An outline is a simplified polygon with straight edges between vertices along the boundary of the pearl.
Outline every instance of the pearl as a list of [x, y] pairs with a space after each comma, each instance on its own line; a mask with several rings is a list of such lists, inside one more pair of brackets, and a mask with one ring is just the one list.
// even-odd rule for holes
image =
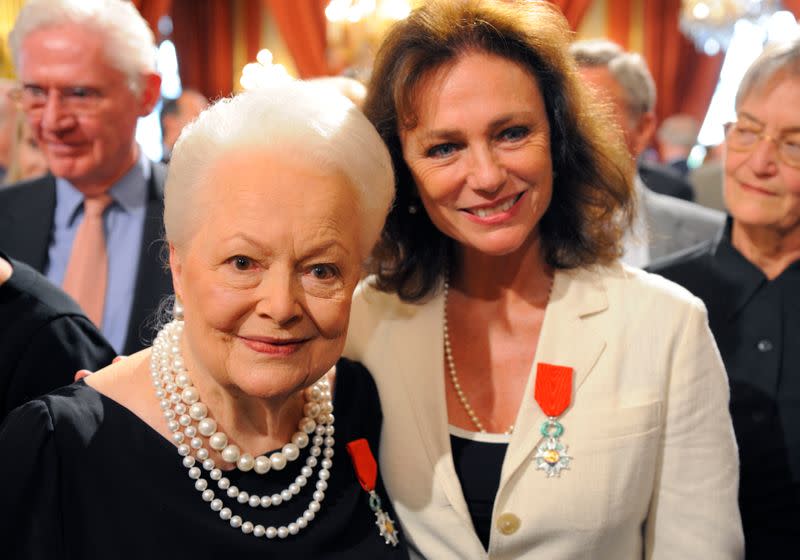
[[287, 461], [294, 461], [299, 457], [300, 451], [299, 447], [293, 443], [286, 443], [282, 449], [282, 453]]
[[223, 506], [223, 502], [219, 499], [214, 499], [210, 504], [211, 509], [216, 512], [220, 511], [221, 510]]
[[334, 449], [330, 447], [326, 447], [323, 451], [322, 453], [324, 458], [332, 458], [334, 454]]
[[276, 507], [282, 503], [282, 498], [280, 494], [272, 494], [271, 499], [272, 505]]
[[236, 498], [238, 496], [239, 492], [239, 491], [238, 487], [234, 485], [235, 486], [231, 486], [227, 489], [227, 493], [228, 497], [232, 498]]
[[207, 459], [203, 461], [202, 465], [204, 470], [209, 471], [211, 471], [215, 469], [215, 462], [211, 459]]
[[335, 429], [333, 425], [328, 425], [327, 427], [326, 425], [325, 435], [328, 436], [333, 436], [335, 432]]
[[288, 489], [285, 489], [281, 491], [281, 497], [284, 502], [288, 501], [292, 499], [293, 495]]
[[288, 526], [288, 532], [292, 535], [297, 535], [300, 529], [296, 523], [290, 523]]
[[215, 468], [209, 472], [209, 476], [212, 480], [219, 481], [222, 475], [221, 469]]
[[259, 496], [255, 495], [251, 495], [248, 502], [249, 506], [254, 508], [259, 506], [261, 502], [261, 498]]
[[219, 451], [223, 450], [227, 444], [227, 436], [222, 432], [215, 432], [209, 439], [209, 444], [212, 449]]
[[271, 461], [266, 457], [262, 455], [256, 457], [254, 463], [254, 469], [256, 473], [261, 474], [266, 474], [270, 470], [271, 466]]
[[320, 502], [324, 500], [325, 494], [325, 493], [319, 490], [318, 490], [314, 492], [312, 496], [315, 502]]
[[181, 432], [176, 432], [172, 434], [172, 439], [174, 443], [179, 444], [183, 442], [185, 435]]
[[240, 456], [240, 451], [239, 447], [233, 444], [229, 444], [222, 451], [221, 455], [224, 460], [229, 463], [233, 463], [237, 462]]
[[218, 482], [218, 487], [223, 490], [227, 490], [230, 486], [230, 482], [228, 478], [226, 477], [222, 477]]
[[192, 387], [186, 387], [181, 393], [181, 400], [186, 403], [190, 405], [196, 403], [199, 399], [199, 394], [196, 388]]
[[313, 432], [316, 426], [316, 422], [312, 419], [305, 416], [300, 422], [298, 427], [307, 434], [309, 434]]
[[201, 402], [195, 402], [189, 409], [189, 414], [191, 418], [198, 421], [203, 419], [207, 417], [208, 411], [208, 406]]
[[288, 488], [289, 492], [293, 495], [296, 495], [300, 493], [301, 489], [300, 485], [296, 483], [291, 483]]
[[271, 506], [272, 504], [272, 500], [270, 496], [262, 496], [260, 502], [262, 508], [267, 508]]
[[230, 520], [230, 526], [234, 528], [238, 528], [242, 526], [242, 519], [239, 515], [234, 515]]
[[203, 448], [199, 448], [201, 449], [198, 449], [195, 455], [200, 460], [205, 460], [209, 457], [209, 453], [207, 449]]
[[327, 490], [328, 485], [327, 481], [323, 480], [318, 480], [316, 483], [315, 487], [319, 490], [325, 492], [323, 491]]
[[202, 491], [206, 490], [207, 486], [208, 485], [207, 480], [201, 478], [201, 479], [196, 480], [195, 485], [195, 489], [202, 492]]
[[186, 437], [193, 438], [197, 435], [197, 431], [196, 427], [192, 426], [189, 426], [185, 428], [184, 433]]
[[320, 405], [315, 402], [309, 402], [304, 405], [304, 414], [309, 417], [317, 417], [320, 413]]
[[200, 477], [201, 473], [200, 469], [198, 467], [194, 466], [189, 469], [188, 473], [189, 477], [193, 479], [197, 479]]
[[178, 446], [177, 450], [179, 455], [183, 456], [187, 456], [190, 452], [190, 450], [189, 446], [185, 444], [182, 444]]
[[308, 521], [303, 517], [299, 517], [296, 522], [297, 526], [301, 528], [302, 529], [306, 528], [308, 524]]
[[279, 538], [284, 539], [289, 535], [288, 527], [282, 526], [278, 528], [277, 533]]
[[247, 521], [242, 524], [241, 529], [244, 534], [249, 534], [253, 532], [254, 530], [254, 526], [252, 522], [248, 521]]
[[266, 532], [266, 531], [263, 525], [257, 524], [253, 529], [253, 535], [260, 538], [264, 536]]
[[330, 475], [330, 472], [326, 469], [321, 469], [318, 475], [319, 479], [321, 480], [325, 480], [329, 479]]
[[316, 467], [317, 463], [317, 459], [313, 456], [309, 456], [306, 461], [307, 467], [308, 465], [311, 469], [312, 468]]
[[[303, 518], [307, 521], [312, 521], [315, 517], [315, 513], [309, 508], [303, 512]], [[315, 503], [317, 502], [313, 502], [311, 503]]]
[[183, 458], [182, 463], [184, 467], [189, 468], [193, 467], [195, 463], [195, 458], [191, 456], [187, 456]]
[[271, 468], [274, 470], [282, 470], [286, 466], [287, 462], [285, 455], [280, 452], [276, 452], [270, 455]]
[[245, 453], [239, 457], [237, 464], [239, 470], [246, 472], [252, 470], [255, 464], [255, 461], [252, 455]]
[[197, 428], [200, 434], [206, 437], [212, 436], [216, 432], [217, 428], [217, 424], [215, 420], [211, 418], [202, 418], [198, 424]]
[[332, 465], [332, 461], [328, 458], [324, 458], [320, 463], [323, 469], [331, 469]]
[[313, 474], [313, 470], [310, 466], [305, 466], [301, 468], [301, 475], [306, 478], [311, 476]]
[[295, 482], [298, 486], [303, 487], [307, 484], [307, 478], [301, 475], [297, 477], [296, 476]]
[[220, 518], [226, 521], [230, 520], [232, 516], [232, 511], [228, 508], [223, 508], [219, 513]]
[[248, 502], [249, 500], [249, 495], [248, 493], [244, 491], [240, 491], [237, 497], [236, 498], [239, 503], [243, 504]]
[[178, 415], [182, 415], [186, 412], [186, 408], [184, 404], [177, 402], [173, 409], [176, 413]]
[[266, 529], [266, 537], [270, 539], [271, 539], [275, 538], [277, 534], [277, 530], [275, 527], [271, 526]]
[[292, 436], [292, 441], [298, 448], [302, 449], [306, 447], [309, 443], [309, 439], [308, 435], [304, 432], [297, 432]]
[[190, 446], [194, 449], [199, 449], [201, 448], [203, 443], [201, 439], [196, 437], [195, 437], [190, 440]]
[[313, 501], [309, 503], [308, 510], [312, 512], [312, 513], [316, 513], [320, 510], [320, 506], [319, 502], [315, 501]]
[[204, 501], [209, 502], [213, 500], [214, 498], [214, 493], [212, 490], [208, 489], [203, 491], [201, 496]]

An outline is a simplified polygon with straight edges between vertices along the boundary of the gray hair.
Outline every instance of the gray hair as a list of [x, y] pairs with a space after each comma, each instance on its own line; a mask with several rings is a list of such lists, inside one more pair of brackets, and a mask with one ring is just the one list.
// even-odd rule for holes
[[645, 61], [639, 54], [626, 52], [617, 44], [604, 39], [594, 39], [574, 42], [570, 47], [570, 52], [580, 67], [606, 67], [625, 93], [627, 105], [636, 118], [654, 110], [656, 99], [656, 90], [654, 81]]
[[121, 0], [28, 0], [21, 9], [9, 37], [9, 44], [16, 69], [19, 73], [22, 44], [29, 34], [40, 29], [70, 24], [78, 25], [94, 32], [102, 33], [109, 62], [128, 77], [128, 87], [137, 95], [141, 92], [143, 85], [143, 75], [155, 72], [155, 45], [154, 36], [148, 25], [130, 1]]
[[738, 88], [735, 100], [735, 107], [737, 111], [743, 102], [754, 90], [771, 85], [774, 78], [780, 76], [800, 76], [800, 37], [789, 40], [780, 41], [767, 45], [763, 52], [751, 65], [747, 70]]
[[394, 196], [394, 176], [390, 155], [379, 135], [367, 118], [345, 97], [329, 87], [305, 82], [288, 82], [267, 88], [244, 92], [218, 101], [201, 113], [199, 117], [184, 128], [174, 148], [165, 188], [165, 208], [164, 217], [167, 239], [178, 246], [191, 238], [193, 225], [187, 218], [186, 206], [196, 197], [196, 191], [213, 163], [234, 150], [260, 148], [280, 150], [293, 149], [315, 167], [343, 174], [353, 189], [362, 224], [363, 253], [366, 257], [378, 238]]

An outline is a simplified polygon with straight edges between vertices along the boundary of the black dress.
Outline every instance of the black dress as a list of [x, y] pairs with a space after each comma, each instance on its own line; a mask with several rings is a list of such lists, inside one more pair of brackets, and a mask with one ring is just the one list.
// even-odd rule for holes
[[[365, 367], [343, 359], [338, 363], [334, 401], [335, 437], [333, 463], [325, 499], [315, 519], [297, 535], [282, 540], [246, 535], [229, 525], [202, 500], [173, 445], [127, 409], [81, 382], [65, 387], [14, 410], [0, 430], [0, 449], [4, 449], [0, 469], [0, 541], [5, 559], [44, 559], [243, 558], [242, 553], [252, 554], [251, 558], [407, 558], [402, 532], [398, 548], [386, 544], [378, 532], [366, 493], [359, 485], [345, 444], [353, 440], [366, 437], [376, 458], [382, 418], [376, 387]], [[300, 494], [275, 509], [258, 510], [229, 499], [209, 481], [226, 506], [247, 520], [267, 526], [288, 525], [308, 507], [316, 478], [317, 469]], [[284, 470], [261, 475], [235, 470], [224, 473], [234, 485], [260, 495], [271, 495], [293, 482], [304, 462], [308, 447], [297, 461], [289, 463]], [[396, 520], [380, 480], [377, 489], [385, 510]]]
[[13, 267], [13, 274], [0, 288], [0, 423], [11, 410], [33, 398], [73, 382], [76, 371], [82, 368], [96, 370], [108, 365], [117, 354], [71, 298], [34, 269], [23, 263], [6, 257]]

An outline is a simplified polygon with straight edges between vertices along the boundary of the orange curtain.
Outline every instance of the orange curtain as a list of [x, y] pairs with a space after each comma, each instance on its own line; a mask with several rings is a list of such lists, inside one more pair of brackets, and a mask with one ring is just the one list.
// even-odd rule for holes
[[550, 0], [554, 5], [558, 6], [568, 21], [572, 30], [577, 30], [586, 13], [592, 2], [592, 0]]
[[681, 0], [664, 0], [657, 2], [644, 2], [644, 55], [653, 75], [656, 84], [658, 101], [656, 108], [657, 118], [661, 120], [675, 113], [688, 113], [701, 121], [704, 117], [718, 80], [722, 62], [722, 54], [711, 57], [696, 51], [694, 45], [679, 31], [678, 22]]
[[184, 87], [196, 89], [211, 99], [229, 95], [233, 88], [233, 24], [232, 3], [215, 0], [173, 0], [172, 13], [173, 27], [172, 39], [175, 45], [178, 58], [181, 81]]
[[607, 38], [616, 43], [626, 50], [629, 50], [631, 21], [632, 0], [614, 0], [613, 9], [608, 15], [606, 19]]
[[293, 58], [301, 78], [309, 78], [329, 74], [326, 53], [326, 22], [324, 10], [330, 0], [304, 0], [300, 1], [274, 0], [263, 0], [271, 15], [275, 20], [283, 38]]
[[158, 20], [164, 15], [170, 14], [172, 6], [173, 0], [133, 0], [134, 5], [149, 25], [154, 34], [156, 39], [157, 44], [160, 39], [160, 34], [158, 28]]
[[800, 18], [800, 0], [783, 0], [783, 4], [786, 9], [792, 12], [795, 18]]

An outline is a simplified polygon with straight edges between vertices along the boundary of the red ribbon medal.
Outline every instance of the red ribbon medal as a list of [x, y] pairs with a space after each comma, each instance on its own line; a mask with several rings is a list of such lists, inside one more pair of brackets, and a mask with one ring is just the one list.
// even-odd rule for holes
[[381, 501], [375, 490], [375, 486], [377, 478], [377, 464], [366, 439], [360, 438], [346, 444], [346, 448], [352, 460], [355, 472], [361, 486], [369, 495], [369, 505], [376, 517], [375, 523], [378, 528], [380, 536], [384, 538], [385, 543], [396, 547], [399, 543], [398, 530], [390, 516], [382, 510]]
[[569, 468], [572, 457], [566, 454], [568, 447], [560, 442], [559, 438], [563, 433], [563, 427], [557, 418], [565, 412], [571, 402], [573, 369], [569, 367], [543, 363], [538, 363], [534, 394], [535, 399], [548, 418], [541, 426], [540, 432], [544, 440], [538, 447], [534, 457], [537, 464], [537, 469], [545, 471], [548, 477], [560, 476], [561, 471]]

